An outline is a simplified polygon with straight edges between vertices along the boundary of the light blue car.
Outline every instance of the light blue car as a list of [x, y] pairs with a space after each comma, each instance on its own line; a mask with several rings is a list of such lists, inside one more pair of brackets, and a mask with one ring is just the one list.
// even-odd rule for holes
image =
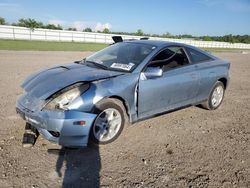
[[24, 90], [24, 94], [18, 98], [16, 110], [27, 123], [25, 128], [37, 131], [49, 141], [65, 146], [72, 147], [77, 147], [86, 146], [90, 141], [96, 144], [106, 144], [111, 142], [118, 138], [126, 124], [132, 123], [170, 111], [188, 106], [201, 104], [204, 107], [210, 110], [217, 109], [221, 104], [223, 100], [225, 91], [228, 85], [230, 64], [197, 48], [188, 45], [176, 43], [160, 41], [142, 40], [135, 40], [131, 41], [124, 41], [116, 43], [82, 60], [69, 64], [61, 65], [38, 72], [28, 77], [21, 86]]

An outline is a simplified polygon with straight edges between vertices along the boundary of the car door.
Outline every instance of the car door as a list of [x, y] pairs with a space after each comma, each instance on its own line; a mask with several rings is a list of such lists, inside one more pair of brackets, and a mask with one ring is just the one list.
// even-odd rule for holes
[[[179, 47], [170, 47], [164, 50], [166, 50], [162, 56], [161, 52], [157, 55], [145, 69], [141, 74], [139, 81], [138, 108], [138, 115], [139, 119], [143, 118], [159, 113], [170, 110], [193, 103], [197, 94], [199, 87], [199, 75], [196, 71], [196, 66], [189, 63], [188, 58], [183, 48]], [[162, 75], [154, 77], [150, 76], [147, 77], [148, 73], [147, 72], [150, 67], [162, 69], [163, 71]], [[173, 58], [175, 53], [180, 58]], [[180, 61], [176, 63], [173, 63], [173, 60]], [[183, 63], [181, 60], [183, 57]]]

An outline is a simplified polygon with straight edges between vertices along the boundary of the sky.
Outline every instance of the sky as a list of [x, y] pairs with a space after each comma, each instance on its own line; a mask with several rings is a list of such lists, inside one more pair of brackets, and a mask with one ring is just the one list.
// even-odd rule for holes
[[32, 18], [45, 23], [60, 24], [65, 28], [74, 27], [80, 30], [89, 26], [94, 30], [102, 30], [107, 27], [112, 31], [135, 32], [140, 28], [144, 33], [155, 34], [162, 34], [168, 32], [175, 35], [182, 34], [190, 34], [196, 36], [206, 35], [215, 36], [219, 36], [229, 34], [250, 35], [250, 0], [122, 0], [70, 0], [72, 1], [64, 0], [0, 0], [0, 17], [4, 17], [8, 23], [16, 22], [21, 18]]

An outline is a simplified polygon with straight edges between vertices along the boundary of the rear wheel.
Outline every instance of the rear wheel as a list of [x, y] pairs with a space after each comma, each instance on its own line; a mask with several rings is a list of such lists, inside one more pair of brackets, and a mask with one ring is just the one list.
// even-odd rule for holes
[[92, 126], [90, 134], [90, 141], [95, 144], [107, 144], [116, 140], [121, 133], [123, 129], [124, 125], [126, 121], [126, 112], [123, 105], [119, 100], [111, 99], [106, 99], [97, 104], [93, 112], [97, 114], [97, 116]]
[[202, 104], [203, 107], [209, 110], [214, 110], [216, 109], [221, 105], [224, 98], [225, 88], [223, 83], [219, 81], [217, 81], [211, 92], [207, 101]]

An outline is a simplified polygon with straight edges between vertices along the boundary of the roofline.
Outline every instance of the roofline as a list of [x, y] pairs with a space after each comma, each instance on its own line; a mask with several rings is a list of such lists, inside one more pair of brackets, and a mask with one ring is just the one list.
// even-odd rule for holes
[[150, 40], [138, 40], [124, 41], [122, 42], [131, 43], [144, 44], [153, 45], [157, 47], [158, 48], [162, 48], [166, 47], [173, 46], [177, 45], [178, 46], [190, 48], [205, 54], [214, 59], [219, 59], [218, 57], [214, 56], [211, 54], [207, 52], [206, 51], [194, 46], [188, 44], [175, 42], [168, 41], [156, 40], [152, 40], [148, 39]]

